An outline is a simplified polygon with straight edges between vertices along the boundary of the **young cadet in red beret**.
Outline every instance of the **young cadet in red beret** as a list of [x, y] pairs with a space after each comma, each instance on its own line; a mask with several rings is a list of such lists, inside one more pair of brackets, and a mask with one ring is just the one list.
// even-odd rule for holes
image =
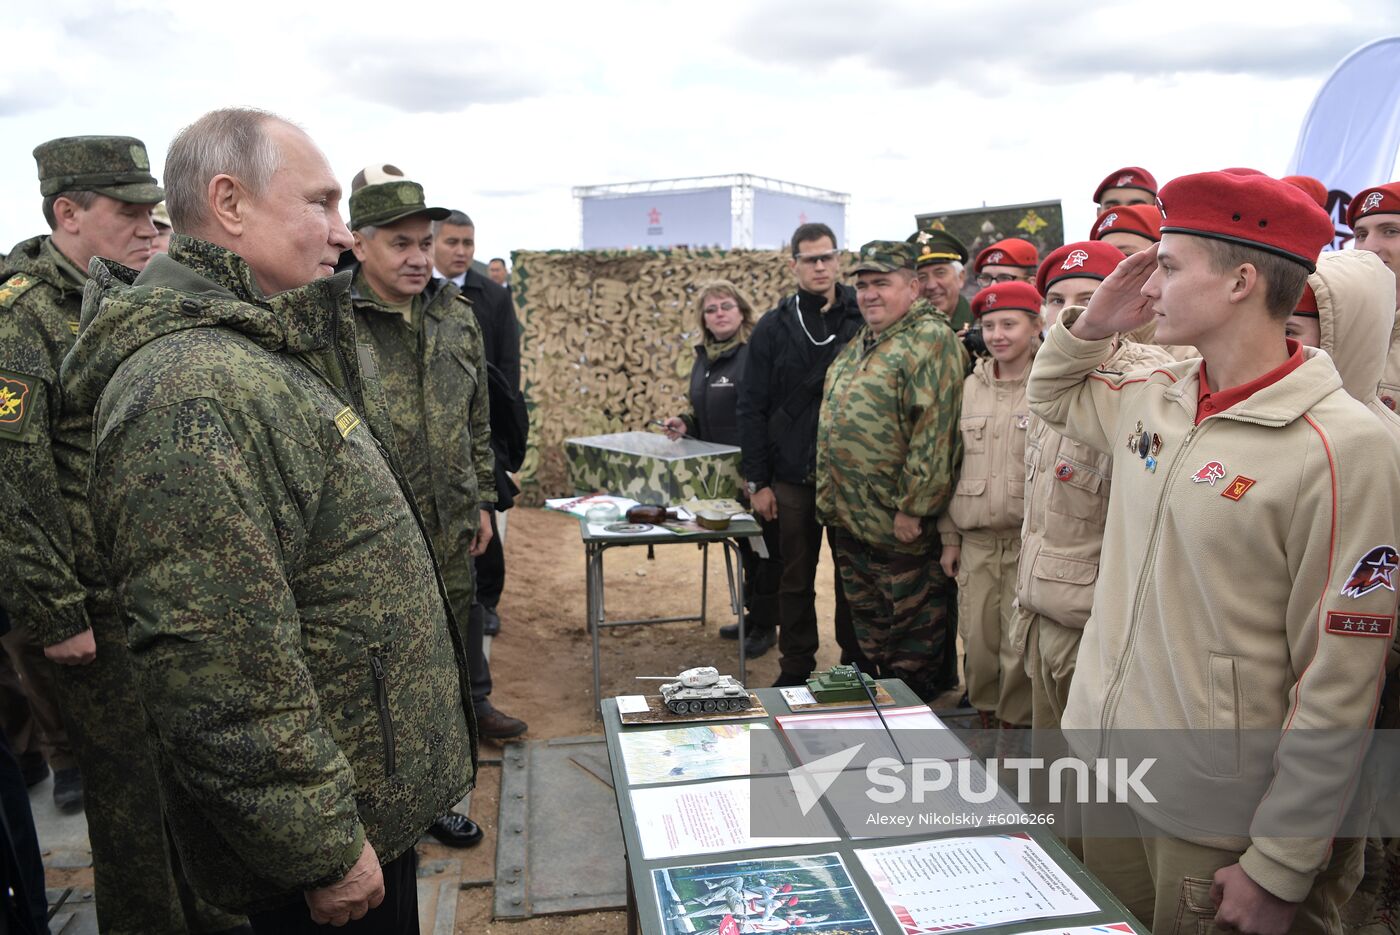
[[1150, 172], [1140, 167], [1124, 167], [1109, 174], [1096, 188], [1093, 199], [1098, 205], [1101, 212], [1110, 208], [1140, 204], [1150, 205], [1155, 203], [1158, 189], [1157, 182]]
[[964, 384], [960, 424], [964, 454], [961, 472], [948, 509], [937, 524], [942, 538], [941, 565], [946, 574], [956, 579], [959, 599], [959, 625], [965, 648], [968, 698], [984, 725], [1030, 726], [1031, 716], [1030, 684], [1011, 634], [1025, 482], [1024, 447], [1029, 418], [1025, 397], [1026, 376], [1039, 339], [1041, 298], [1032, 285], [1019, 281], [984, 287], [973, 299], [972, 309], [980, 324], [990, 356], [978, 360]]
[[[1354, 233], [1354, 248], [1377, 254], [1386, 267], [1400, 278], [1400, 181], [1365, 189], [1353, 198], [1348, 209], [1348, 222]], [[1394, 409], [1394, 403], [1400, 399], [1400, 282], [1397, 286], [1397, 313], [1390, 338], [1388, 358], [1378, 388], [1379, 397]]]
[[[1079, 755], [1139, 762], [1160, 755], [1150, 796], [1132, 795], [1129, 805], [1141, 837], [1084, 838], [1085, 861], [1155, 932], [1192, 931], [1210, 925], [1253, 933], [1341, 931], [1338, 907], [1355, 889], [1360, 849], [1356, 840], [1333, 840], [1372, 727], [1395, 625], [1400, 449], [1365, 406], [1348, 395], [1329, 357], [1286, 340], [1283, 327], [1333, 230], [1330, 218], [1300, 190], [1270, 177], [1216, 172], [1180, 177], [1162, 188], [1162, 243], [1125, 260], [1082, 310], [1069, 310], [1047, 336], [1028, 385], [1029, 403], [1053, 428], [1113, 455], [1113, 481], [1099, 579], [1062, 726]], [[1158, 339], [1197, 346], [1202, 358], [1126, 375], [1099, 367], [1112, 337], [1156, 319]], [[1298, 748], [1319, 735], [1331, 738], [1338, 761]], [[1259, 732], [1274, 733], [1266, 752], [1245, 744]]]
[[1101, 240], [1117, 248], [1123, 256], [1129, 256], [1146, 249], [1160, 240], [1160, 211], [1153, 205], [1135, 205], [1106, 209], [1096, 219], [1090, 231], [1089, 240]]
[[979, 288], [1007, 282], [1016, 281], [1028, 282], [1033, 279], [1040, 260], [1037, 246], [1020, 238], [1008, 238], [994, 243], [982, 250], [973, 262]]
[[[1110, 493], [1109, 456], [1051, 429], [1039, 416], [1032, 414], [1026, 439], [1024, 520], [1021, 531], [1022, 547], [1016, 591], [1018, 612], [1013, 643], [1024, 648], [1024, 664], [1032, 684], [1032, 726], [1038, 731], [1058, 729], [1068, 697], [1082, 633], [1092, 605]], [[1052, 327], [1066, 308], [1083, 306], [1123, 259], [1123, 254], [1105, 242], [1087, 241], [1064, 245], [1051, 253], [1037, 271], [1036, 288], [1044, 295], [1043, 316], [1046, 328]], [[1171, 363], [1173, 358], [1160, 347], [1134, 342], [1120, 335], [1111, 342], [1101, 366], [1116, 371], [1138, 370]]]

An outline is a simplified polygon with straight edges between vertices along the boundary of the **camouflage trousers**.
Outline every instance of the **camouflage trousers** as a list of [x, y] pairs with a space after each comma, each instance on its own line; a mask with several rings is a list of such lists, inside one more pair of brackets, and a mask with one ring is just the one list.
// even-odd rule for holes
[[176, 853], [166, 834], [152, 753], [126, 647], [124, 629], [115, 617], [95, 613], [91, 618], [97, 649], [96, 660], [84, 666], [58, 666], [45, 660], [55, 671], [59, 702], [83, 776], [85, 807], [93, 866], [95, 897], [99, 928], [105, 935], [180, 935], [221, 931], [238, 926], [243, 919], [205, 903], [187, 887]]
[[861, 541], [842, 530], [833, 530], [832, 540], [843, 589], [860, 649], [882, 676], [900, 678], [927, 701], [939, 692], [941, 654], [944, 650], [946, 605], [941, 596], [948, 583], [938, 564], [936, 544], [925, 554], [910, 554], [877, 548]]

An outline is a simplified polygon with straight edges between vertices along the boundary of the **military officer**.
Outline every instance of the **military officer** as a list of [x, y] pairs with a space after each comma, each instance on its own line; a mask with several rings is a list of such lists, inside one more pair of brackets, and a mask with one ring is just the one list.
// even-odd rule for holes
[[921, 285], [921, 296], [946, 316], [956, 332], [961, 333], [972, 324], [973, 318], [969, 301], [962, 293], [966, 280], [966, 266], [969, 260], [969, 251], [956, 237], [944, 230], [918, 231], [906, 240], [916, 246], [918, 279]]
[[831, 527], [843, 587], [861, 649], [883, 675], [901, 678], [929, 701], [943, 688], [937, 660], [943, 650], [945, 605], [929, 595], [942, 578], [938, 568], [938, 546], [934, 519], [949, 501], [959, 455], [957, 416], [964, 367], [959, 342], [944, 317], [919, 301], [916, 246], [900, 241], [873, 241], [862, 246], [851, 271], [856, 275], [856, 297], [865, 324], [833, 361], [826, 378], [819, 419], [817, 447], [817, 509], [822, 522]]
[[239, 920], [195, 900], [187, 913], [182, 907], [178, 863], [164, 836], [154, 767], [134, 689], [123, 630], [113, 607], [105, 564], [95, 542], [87, 496], [91, 441], [91, 409], [73, 404], [58, 384], [60, 367], [77, 334], [89, 260], [98, 255], [139, 270], [153, 255], [152, 207], [163, 198], [139, 139], [119, 137], [60, 137], [35, 148], [44, 214], [53, 232], [16, 245], [0, 293], [0, 367], [9, 418], [0, 417], [0, 459], [25, 496], [47, 539], [60, 545], [61, 562], [30, 555], [23, 545], [7, 599], [46, 658], [30, 663], [26, 675], [52, 682], [81, 766], [89, 801], [88, 818], [99, 924], [104, 932], [201, 932], [235, 925]]
[[[496, 505], [495, 472], [490, 433], [487, 374], [480, 326], [470, 303], [452, 282], [433, 276], [433, 222], [449, 217], [448, 209], [426, 206], [422, 186], [406, 178], [368, 184], [351, 193], [350, 208], [356, 266], [351, 289], [358, 341], [375, 363], [383, 385], [397, 451], [432, 541], [452, 609], [474, 662], [473, 697], [479, 721], [500, 715], [477, 689], [489, 683], [489, 675], [477, 676], [486, 659], [470, 651], [469, 622], [475, 587], [473, 558], [483, 553], [493, 532], [489, 515]], [[468, 817], [452, 811], [437, 818], [429, 832], [448, 845], [462, 847], [479, 843], [483, 833]]]

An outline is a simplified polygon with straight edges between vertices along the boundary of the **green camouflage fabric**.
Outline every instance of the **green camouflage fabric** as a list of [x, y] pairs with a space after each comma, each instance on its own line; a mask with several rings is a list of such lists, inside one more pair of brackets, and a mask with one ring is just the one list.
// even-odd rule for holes
[[91, 506], [126, 631], [139, 699], [148, 716], [167, 824], [195, 892], [219, 906], [246, 912], [270, 908], [343, 878], [368, 838], [382, 861], [394, 859], [474, 785], [477, 745], [463, 648], [410, 493], [381, 439], [393, 439], [375, 382], [358, 364], [347, 274], [267, 298], [240, 257], [213, 245], [177, 234], [168, 255], [157, 255], [138, 277], [124, 267], [94, 260], [83, 309], [83, 329], [62, 370], [64, 393], [73, 406], [95, 408]]
[[91, 410], [65, 408], [59, 376], [62, 361], [76, 339], [86, 277], [43, 236], [18, 243], [0, 286], [0, 399], [8, 393], [11, 422], [0, 421], [0, 470], [24, 507], [10, 515], [11, 574], [4, 576], [3, 600], [16, 626], [29, 626], [42, 645], [54, 645], [91, 628], [97, 647], [96, 661], [84, 666], [58, 666], [43, 660], [59, 689], [55, 697], [81, 770], [90, 807], [87, 817], [98, 919], [103, 932], [159, 935], [229, 928], [241, 921], [195, 898], [187, 912], [181, 901], [178, 866], [164, 833], [155, 769], [131, 675], [124, 634], [115, 614], [86, 499], [91, 439]]
[[163, 200], [164, 192], [151, 173], [149, 160], [143, 143], [136, 138], [123, 136], [79, 136], [54, 139], [41, 144], [32, 151], [37, 164], [41, 195], [46, 197], [69, 191], [94, 191], [125, 202], [139, 204], [154, 204]]
[[851, 275], [861, 272], [890, 272], [898, 270], [906, 270], [913, 273], [916, 269], [916, 248], [907, 242], [877, 240], [868, 242], [862, 246], [851, 262], [848, 270]]
[[350, 230], [357, 230], [365, 226], [382, 226], [414, 215], [423, 214], [436, 221], [445, 219], [450, 212], [447, 208], [427, 207], [423, 187], [417, 183], [405, 179], [366, 185], [354, 191], [349, 200]]
[[413, 304], [411, 322], [378, 298], [359, 269], [354, 276], [351, 293], [361, 360], [370, 359], [383, 389], [401, 467], [409, 483], [433, 545], [457, 623], [465, 625], [475, 586], [470, 546], [479, 528], [481, 508], [494, 509], [496, 496], [484, 349], [479, 325], [472, 307], [452, 283], [434, 278]]
[[859, 541], [847, 533], [839, 531], [832, 537], [842, 589], [850, 608], [851, 620], [862, 651], [879, 668], [880, 676], [903, 679], [924, 701], [933, 701], [941, 692], [941, 662], [948, 636], [946, 594], [948, 580], [939, 566], [939, 545], [930, 543], [927, 551], [918, 554], [875, 548]]
[[[963, 367], [960, 346], [945, 317], [918, 303], [904, 317], [877, 335], [864, 326], [835, 358], [827, 373], [818, 427], [817, 452], [817, 512], [822, 524], [843, 529], [865, 544], [897, 552], [924, 554], [937, 536], [934, 517], [943, 511], [950, 497], [961, 455], [958, 421], [962, 395]], [[900, 543], [893, 533], [894, 512], [925, 518], [923, 535], [912, 543]]]
[[[739, 468], [741, 452], [695, 455], [687, 458], [678, 456], [696, 443], [684, 440], [674, 443], [661, 434], [633, 432], [564, 440], [564, 451], [571, 484], [576, 494], [604, 492], [646, 503], [671, 505], [694, 499], [737, 499], [742, 483]], [[630, 449], [626, 451], [613, 450], [614, 445]]]

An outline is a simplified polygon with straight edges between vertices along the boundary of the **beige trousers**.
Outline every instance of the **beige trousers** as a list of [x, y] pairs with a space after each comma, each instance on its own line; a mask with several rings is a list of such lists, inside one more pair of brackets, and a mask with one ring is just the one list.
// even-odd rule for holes
[[1021, 542], [1019, 533], [1004, 535], [974, 530], [962, 533], [960, 564], [958, 579], [959, 629], [966, 651], [965, 669], [970, 703], [979, 711], [993, 711], [999, 720], [1012, 725], [1029, 726], [1032, 717], [1031, 688], [1019, 651], [1012, 637], [1014, 618], [1013, 607]]

